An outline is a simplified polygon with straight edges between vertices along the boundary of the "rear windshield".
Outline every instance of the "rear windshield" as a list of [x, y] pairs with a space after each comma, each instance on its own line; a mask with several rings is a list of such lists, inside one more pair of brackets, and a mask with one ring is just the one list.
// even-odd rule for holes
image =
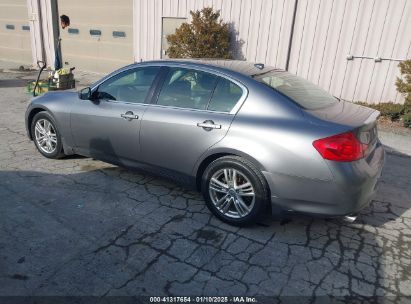
[[313, 110], [326, 107], [339, 101], [323, 89], [304, 79], [287, 72], [281, 71], [272, 71], [265, 74], [254, 76], [255, 79], [269, 86], [290, 98], [291, 99], [305, 109]]

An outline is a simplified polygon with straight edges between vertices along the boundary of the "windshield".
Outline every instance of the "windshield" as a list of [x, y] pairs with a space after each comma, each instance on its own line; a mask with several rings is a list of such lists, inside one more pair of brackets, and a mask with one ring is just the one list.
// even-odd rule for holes
[[290, 98], [291, 99], [305, 109], [313, 110], [326, 107], [337, 102], [338, 100], [323, 89], [304, 79], [287, 72], [281, 71], [272, 71], [265, 74], [255, 76], [255, 79], [269, 86]]

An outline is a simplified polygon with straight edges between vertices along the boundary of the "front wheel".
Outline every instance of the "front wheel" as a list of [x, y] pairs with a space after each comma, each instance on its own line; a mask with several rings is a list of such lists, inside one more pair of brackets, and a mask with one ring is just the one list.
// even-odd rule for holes
[[208, 207], [218, 218], [227, 223], [233, 225], [243, 225], [255, 222], [262, 214], [266, 209], [269, 196], [268, 188], [264, 178], [260, 171], [251, 163], [239, 157], [233, 156], [226, 156], [213, 161], [204, 172], [202, 182], [202, 192]]
[[64, 156], [62, 143], [61, 136], [51, 115], [47, 112], [38, 112], [34, 117], [31, 126], [31, 133], [36, 147], [40, 153], [44, 156], [48, 158], [55, 159], [60, 158]]

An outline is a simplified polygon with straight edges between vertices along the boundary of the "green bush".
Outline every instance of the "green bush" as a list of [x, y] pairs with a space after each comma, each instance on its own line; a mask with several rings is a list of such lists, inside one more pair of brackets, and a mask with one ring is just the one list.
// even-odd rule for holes
[[400, 119], [401, 115], [405, 114], [404, 113], [404, 105], [400, 104], [397, 104], [390, 102], [386, 103], [384, 103], [376, 104], [373, 108], [381, 112], [381, 115], [391, 119], [391, 121], [395, 121]]
[[409, 112], [404, 115], [403, 115], [401, 119], [402, 119], [404, 127], [411, 128], [411, 112]]
[[391, 102], [375, 104], [368, 104], [364, 102], [357, 102], [357, 104], [365, 106], [372, 108], [381, 112], [381, 116], [388, 117], [391, 121], [395, 121], [400, 119], [401, 115], [403, 115], [405, 110], [405, 109], [404, 105], [400, 104], [396, 104]]
[[167, 39], [169, 46], [167, 53], [170, 58], [220, 58], [229, 59], [232, 57], [230, 53], [230, 31], [229, 24], [223, 22], [220, 18], [220, 10], [214, 12], [212, 8], [206, 7], [199, 11], [190, 11], [192, 18], [192, 23], [184, 23], [178, 28], [177, 28], [175, 33], [167, 36]]
[[402, 93], [405, 99], [404, 106], [404, 111], [405, 115], [401, 117], [405, 127], [411, 128], [411, 60], [406, 60], [399, 63], [400, 72], [401, 74], [401, 78], [397, 78], [396, 84], [398, 92]]
[[397, 88], [397, 91], [403, 94], [405, 99], [405, 112], [407, 113], [411, 112], [411, 60], [407, 60], [400, 62], [398, 66], [399, 66], [401, 75], [401, 78], [397, 78], [396, 84]]

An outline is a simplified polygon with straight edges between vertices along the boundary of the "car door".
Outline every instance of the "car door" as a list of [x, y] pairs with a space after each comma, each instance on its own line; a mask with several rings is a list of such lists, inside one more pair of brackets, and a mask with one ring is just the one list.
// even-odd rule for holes
[[76, 147], [74, 148], [80, 153], [116, 163], [121, 163], [127, 165], [131, 162], [139, 160], [140, 152], [139, 134], [141, 125], [141, 119], [147, 107], [146, 101], [150, 99], [150, 94], [160, 67], [150, 66], [152, 67], [141, 67], [127, 70], [115, 75], [101, 83], [92, 93], [92, 100], [78, 100], [73, 108], [71, 115], [71, 123], [72, 133]]
[[195, 163], [205, 151], [224, 137], [227, 132], [234, 117], [236, 108], [246, 96], [246, 89], [228, 80], [206, 72], [177, 67], [169, 68], [161, 89], [155, 98], [154, 103], [147, 109], [142, 122], [141, 135], [142, 158], [147, 163], [183, 173], [190, 174]]

